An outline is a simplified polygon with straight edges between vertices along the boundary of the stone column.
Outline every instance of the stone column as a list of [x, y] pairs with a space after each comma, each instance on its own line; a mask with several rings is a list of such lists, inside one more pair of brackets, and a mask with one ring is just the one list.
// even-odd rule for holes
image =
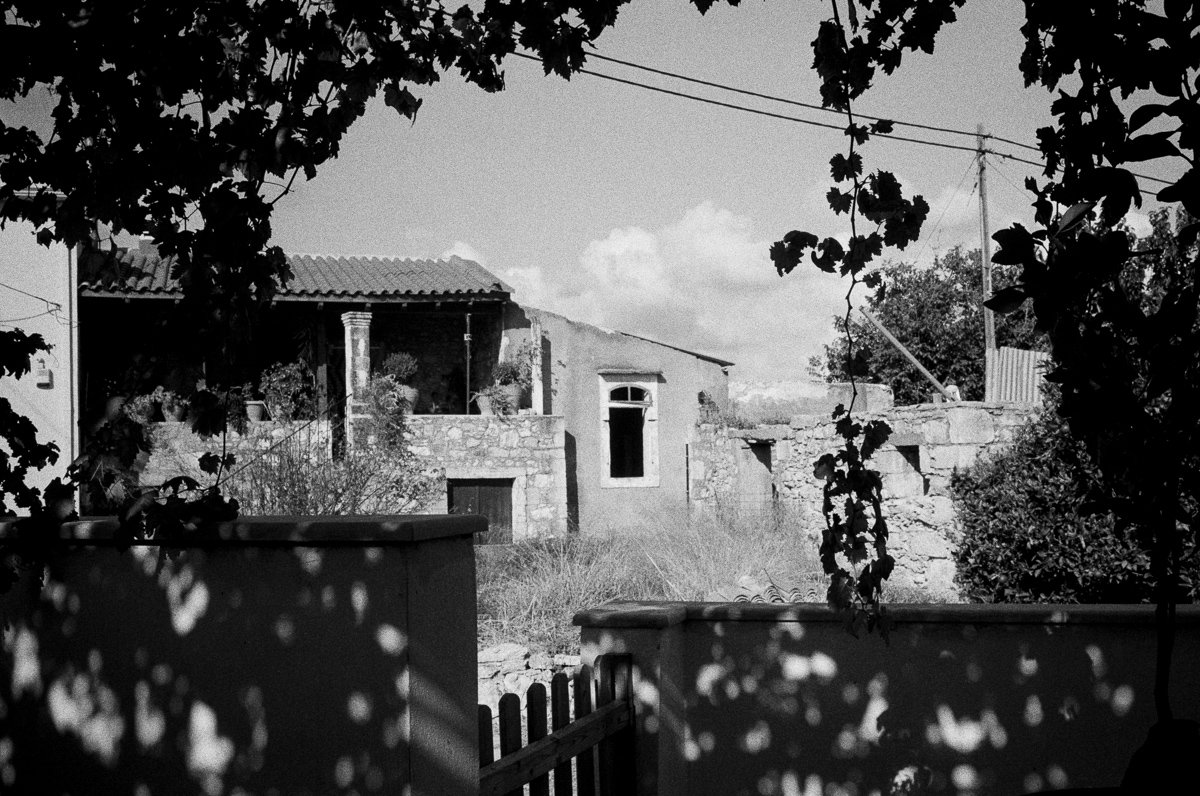
[[540, 320], [535, 316], [531, 319], [530, 334], [533, 354], [531, 380], [531, 402], [532, 410], [535, 415], [542, 415], [546, 413], [545, 398], [546, 393], [545, 374], [543, 370], [543, 330]]
[[368, 415], [368, 408], [364, 401], [365, 393], [370, 373], [370, 328], [372, 312], [345, 312], [341, 317], [344, 326], [345, 338], [345, 368], [346, 402], [345, 418], [347, 443], [352, 446], [359, 441], [358, 427]]

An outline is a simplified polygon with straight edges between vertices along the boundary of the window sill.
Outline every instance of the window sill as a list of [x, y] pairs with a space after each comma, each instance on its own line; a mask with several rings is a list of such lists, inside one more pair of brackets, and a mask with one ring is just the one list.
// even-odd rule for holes
[[654, 488], [660, 486], [660, 478], [656, 475], [637, 478], [621, 478], [603, 477], [601, 483], [601, 488]]

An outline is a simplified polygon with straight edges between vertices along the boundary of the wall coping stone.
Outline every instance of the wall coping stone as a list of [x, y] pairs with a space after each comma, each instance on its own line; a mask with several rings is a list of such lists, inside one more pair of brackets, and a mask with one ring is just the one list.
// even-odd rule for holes
[[[165, 543], [155, 540], [136, 542], [134, 546], [192, 548], [244, 546], [249, 547], [390, 547], [444, 538], [469, 536], [486, 531], [487, 518], [471, 515], [397, 515], [330, 518], [326, 517], [261, 517], [220, 524], [214, 527], [215, 534]], [[127, 542], [114, 538], [121, 526], [116, 517], [98, 517], [63, 524], [58, 529], [60, 541], [98, 547], [128, 546]], [[14, 536], [18, 521], [0, 521], [0, 541]]]
[[[610, 628], [667, 628], [690, 621], [821, 623], [845, 623], [845, 618], [822, 604], [715, 603], [689, 602], [632, 602], [610, 604], [576, 613], [572, 624], [583, 627]], [[1152, 625], [1155, 621], [1155, 607], [1150, 604], [1091, 604], [952, 604], [910, 605], [895, 604], [886, 606], [893, 623], [1023, 625], [1027, 624], [1082, 625]], [[1175, 626], [1200, 626], [1200, 605], [1179, 605], [1176, 609]]]

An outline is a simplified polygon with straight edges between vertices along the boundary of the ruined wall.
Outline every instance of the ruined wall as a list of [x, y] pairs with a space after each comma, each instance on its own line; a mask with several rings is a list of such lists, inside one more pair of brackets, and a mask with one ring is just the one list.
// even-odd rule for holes
[[[1018, 405], [962, 402], [901, 407], [858, 415], [858, 420], [885, 419], [893, 429], [890, 441], [871, 461], [884, 477], [885, 513], [891, 530], [890, 547], [899, 562], [891, 582], [916, 587], [932, 595], [951, 600], [957, 596], [951, 552], [957, 525], [948, 488], [953, 471], [970, 467], [979, 457], [995, 452], [1012, 441], [1017, 430], [1031, 419], [1035, 410]], [[813, 477], [812, 464], [821, 454], [839, 449], [842, 442], [829, 415], [795, 417], [790, 425], [744, 430], [702, 426], [690, 448], [692, 479], [690, 489], [693, 507], [702, 509], [739, 504], [738, 452], [752, 442], [771, 441], [771, 474], [777, 500], [794, 509], [804, 530], [816, 540], [825, 524], [821, 514], [822, 482]]]
[[417, 456], [445, 469], [446, 479], [513, 479], [513, 537], [566, 534], [567, 524], [565, 432], [562, 417], [541, 415], [490, 416], [472, 415], [419, 416], [409, 418], [409, 446]]

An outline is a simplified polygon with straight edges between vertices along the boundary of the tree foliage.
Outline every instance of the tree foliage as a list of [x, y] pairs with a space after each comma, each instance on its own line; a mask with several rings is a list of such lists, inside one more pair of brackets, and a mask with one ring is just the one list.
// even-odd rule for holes
[[[944, 384], [957, 384], [965, 400], [982, 400], [984, 392], [984, 357], [981, 255], [978, 249], [967, 252], [956, 246], [925, 267], [909, 262], [887, 261], [880, 269], [881, 283], [867, 299], [866, 308]], [[856, 314], [850, 321], [850, 336], [846, 334], [846, 317], [836, 315], [833, 320], [837, 338], [813, 364], [824, 371], [829, 381], [848, 381], [852, 374], [860, 380], [891, 385], [898, 406], [928, 402], [932, 386], [893, 345], [867, 320]], [[997, 318], [996, 329], [997, 345], [1029, 349], [1039, 347], [1041, 341], [1035, 332], [1031, 311]], [[850, 357], [849, 337], [855, 340], [862, 357]], [[993, 275], [995, 285], [1007, 284], [1002, 270]]]
[[[239, 402], [240, 357], [260, 311], [289, 276], [285, 257], [271, 241], [271, 212], [300, 175], [311, 180], [323, 164], [336, 157], [345, 135], [377, 95], [402, 118], [413, 120], [422, 101], [413, 92], [451, 72], [489, 92], [504, 88], [503, 59], [521, 47], [537, 54], [546, 73], [568, 77], [585, 63], [585, 46], [612, 24], [626, 0], [491, 0], [450, 10], [438, 0], [393, 3], [307, 0], [207, 0], [201, 3], [163, 3], [141, 0], [71, 3], [8, 0], [0, 4], [0, 101], [14, 101], [0, 115], [0, 222], [29, 222], [40, 243], [93, 247], [98, 238], [122, 232], [151, 235], [162, 254], [175, 258], [172, 274], [181, 283], [184, 302], [174, 317], [212, 352], [208, 388], [188, 397], [196, 432], [219, 435]], [[74, 483], [94, 470], [83, 462], [42, 494], [24, 484], [24, 473], [54, 460], [55, 450], [36, 438], [36, 428], [0, 403], [0, 432], [8, 448], [0, 451], [0, 512], [9, 510], [8, 497], [33, 515], [20, 544], [7, 544], [1, 569], [9, 573], [22, 556], [38, 560], [28, 541], [70, 513]], [[136, 495], [122, 513], [130, 538], [194, 532], [205, 518], [228, 517], [237, 507], [188, 478]], [[0, 336], [0, 360], [8, 377], [22, 374], [41, 342], [18, 332]], [[15, 112], [48, 98], [51, 108], [47, 134], [13, 120]], [[102, 453], [123, 461], [138, 455], [139, 443], [126, 434], [123, 450]], [[221, 456], [210, 465], [216, 482], [232, 462]], [[715, 0], [692, 0], [703, 13]]]
[[[955, 551], [958, 581], [969, 599], [984, 602], [1047, 603], [1141, 603], [1154, 601], [1154, 583], [1149, 555], [1132, 527], [1120, 522], [1111, 512], [1094, 510], [1093, 496], [1102, 476], [1083, 445], [1071, 435], [1054, 401], [1048, 402], [1034, 422], [1022, 429], [1010, 447], [952, 478], [951, 486], [961, 533]], [[1188, 555], [1176, 599], [1195, 602], [1200, 588], [1200, 560]]]
[[[1172, 248], [1182, 267], [1162, 273], [1159, 298], [1148, 307], [1123, 278], [1130, 260], [1159, 253], [1136, 251], [1116, 225], [1132, 207], [1141, 207], [1144, 187], [1131, 169], [1153, 161], [1173, 176], [1156, 194], [1157, 201], [1200, 217], [1200, 175], [1195, 162], [1200, 139], [1200, 53], [1193, 40], [1200, 23], [1200, 5], [1192, 0], [1103, 0], [1086, 4], [1025, 0], [1024, 49], [1019, 65], [1026, 82], [1054, 92], [1053, 124], [1038, 131], [1044, 178], [1025, 183], [1032, 194], [1036, 229], [1015, 225], [992, 236], [1000, 246], [992, 261], [1019, 269], [1016, 284], [999, 291], [987, 305], [1004, 313], [1030, 302], [1039, 329], [1047, 333], [1055, 367], [1048, 377], [1061, 387], [1061, 411], [1073, 436], [1082, 441], [1102, 475], [1093, 500], [1134, 529], [1152, 559], [1159, 624], [1155, 703], [1161, 721], [1173, 718], [1167, 695], [1181, 550], [1196, 539], [1200, 472], [1192, 465], [1200, 438], [1200, 415], [1193, 410], [1200, 398], [1200, 252], [1195, 245], [1200, 228], [1194, 221], [1174, 231]], [[823, 23], [814, 48], [824, 104], [847, 111], [851, 137], [857, 130], [849, 103], [870, 86], [878, 70], [893, 72], [906, 48], [932, 50], [936, 35], [966, 0], [928, 0], [916, 3], [832, 0], [833, 18]], [[815, 241], [790, 233], [778, 245], [788, 271]], [[834, 188], [828, 196], [834, 212], [846, 210], [845, 193]], [[845, 25], [838, 6], [846, 7]], [[816, 255], [813, 263], [828, 270]]]

